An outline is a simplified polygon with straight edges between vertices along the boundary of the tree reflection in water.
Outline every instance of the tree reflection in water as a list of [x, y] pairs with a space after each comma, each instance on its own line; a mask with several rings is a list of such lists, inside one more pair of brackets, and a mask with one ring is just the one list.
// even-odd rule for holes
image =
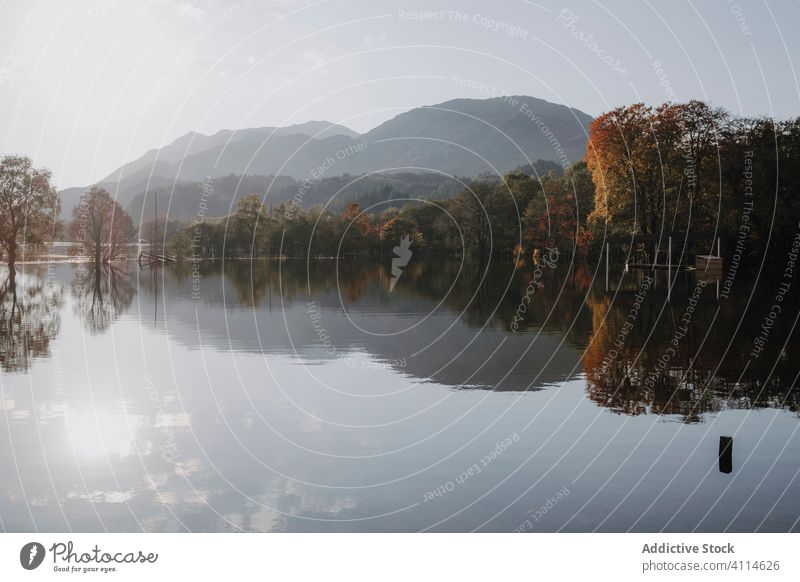
[[[204, 296], [210, 299], [219, 276], [228, 282], [236, 292], [239, 306], [257, 307], [268, 296], [270, 306], [289, 305], [295, 301], [328, 296], [333, 303], [358, 304], [360, 311], [373, 312], [395, 308], [428, 310], [441, 301], [443, 309], [474, 334], [489, 328], [533, 343], [537, 333], [558, 334], [583, 354], [574, 373], [585, 373], [587, 396], [596, 404], [625, 415], [662, 414], [687, 422], [699, 422], [704, 414], [726, 408], [783, 408], [800, 411], [800, 396], [792, 386], [799, 367], [787, 354], [800, 353], [800, 342], [789, 321], [777, 322], [769, 345], [757, 360], [746, 361], [764, 316], [762, 308], [774, 294], [768, 275], [755, 287], [744, 277], [736, 295], [718, 300], [713, 282], [703, 287], [688, 326], [681, 324], [699, 280], [693, 272], [678, 272], [668, 299], [666, 273], [618, 272], [608, 290], [595, 276], [594, 266], [585, 263], [571, 264], [566, 256], [560, 265], [538, 269], [528, 261], [491, 261], [488, 265], [461, 261], [458, 257], [420, 257], [409, 264], [393, 293], [389, 294], [390, 262], [347, 258], [337, 261], [232, 261], [202, 264]], [[653, 277], [653, 283], [641, 299], [634, 319], [629, 318], [645, 277]], [[796, 297], [786, 299], [785, 312], [796, 313], [800, 308]], [[400, 345], [408, 339], [401, 335], [381, 341]], [[387, 353], [399, 352], [401, 347], [380, 346]], [[514, 361], [505, 349], [493, 357], [510, 357], [509, 366]], [[530, 363], [515, 366], [521, 370], [535, 368]], [[533, 289], [528, 300], [521, 311], [522, 298]], [[685, 327], [675, 345], [671, 343], [681, 327]], [[530, 286], [534, 276], [540, 285]], [[528, 358], [541, 357], [532, 351]]]
[[[393, 293], [389, 293], [390, 262], [362, 260], [322, 261], [249, 261], [204, 262], [199, 266], [203, 301], [228, 309], [240, 307], [278, 309], [313, 298], [327, 297], [328, 305], [359, 304], [356, 313], [396, 312], [402, 316], [410, 309], [425, 313], [440, 303], [439, 312], [458, 319], [464, 334], [479, 334], [485, 328], [517, 342], [532, 343], [540, 332], [561, 337], [570, 347], [579, 349], [577, 365], [572, 374], [584, 372], [588, 399], [612, 411], [625, 415], [664, 414], [686, 422], [699, 422], [706, 413], [728, 408], [781, 408], [800, 411], [800, 396], [794, 386], [800, 366], [790, 355], [800, 353], [800, 341], [789, 317], [776, 322], [766, 347], [757, 359], [748, 357], [774, 292], [767, 276], [754, 290], [743, 285], [736, 296], [718, 301], [712, 284], [705, 288], [677, 345], [672, 345], [697, 281], [693, 273], [679, 273], [668, 301], [665, 273], [657, 273], [632, 322], [629, 318], [645, 273], [628, 273], [608, 291], [594, 279], [590, 264], [564, 265], [541, 271], [541, 280], [519, 320], [521, 300], [530, 288], [534, 265], [494, 262], [487, 266], [458, 260], [421, 257], [409, 264]], [[14, 278], [6, 270], [0, 292], [0, 366], [3, 371], [25, 371], [34, 357], [47, 357], [49, 345], [59, 332], [62, 289], [46, 266], [29, 266]], [[106, 265], [96, 269], [88, 265], [77, 268], [71, 287], [75, 313], [89, 333], [103, 333], [129, 308], [137, 289], [128, 266]], [[162, 297], [190, 300], [193, 272], [187, 263], [138, 275], [140, 284], [153, 291], [156, 310], [164, 303]], [[507, 370], [513, 364], [518, 375], [534, 374], [549, 364], [533, 351], [518, 365], [507, 349], [494, 355], [493, 369]], [[407, 337], [401, 335], [367, 339], [362, 347], [381, 355], [401, 353]], [[784, 312], [798, 313], [798, 298], [787, 296]], [[518, 377], [519, 383], [494, 388], [502, 390], [522, 390], [529, 380]], [[408, 373], [429, 377], [427, 368], [414, 369], [409, 361]], [[233, 296], [222, 293], [225, 286], [234, 290]], [[440, 360], [447, 351], [437, 347]], [[565, 371], [562, 380], [574, 377]]]
[[93, 265], [87, 266], [82, 264], [78, 266], [72, 285], [72, 295], [75, 300], [74, 309], [80, 318], [84, 326], [92, 333], [104, 333], [117, 318], [128, 310], [132, 302], [135, 292], [132, 280], [125, 267], [119, 267], [108, 263], [97, 266]]
[[[648, 292], [635, 317], [630, 316], [645, 273], [634, 273], [615, 295], [594, 288], [587, 298], [592, 324], [591, 340], [585, 348], [583, 362], [589, 399], [618, 413], [633, 415], [650, 414], [676, 415], [684, 422], [701, 422], [703, 414], [724, 409], [783, 408], [796, 412], [800, 409], [800, 395], [795, 385], [800, 367], [786, 355], [800, 350], [797, 332], [788, 320], [776, 323], [770, 342], [758, 358], [749, 356], [764, 316], [763, 308], [774, 294], [769, 277], [755, 287], [741, 289], [737, 298], [717, 299], [713, 283], [702, 290], [696, 308], [690, 305], [690, 298], [697, 287], [696, 274], [680, 273], [668, 301], [666, 294], [666, 273], [656, 273], [656, 286]], [[793, 297], [785, 307], [795, 314], [800, 306]]]
[[34, 266], [26, 265], [24, 269], [9, 273], [7, 269], [2, 275], [4, 281], [0, 289], [0, 369], [5, 372], [23, 372], [29, 369], [34, 358], [43, 358], [49, 355], [50, 345], [60, 331], [60, 313], [63, 297], [63, 291], [60, 285], [51, 277], [47, 267], [39, 265]]

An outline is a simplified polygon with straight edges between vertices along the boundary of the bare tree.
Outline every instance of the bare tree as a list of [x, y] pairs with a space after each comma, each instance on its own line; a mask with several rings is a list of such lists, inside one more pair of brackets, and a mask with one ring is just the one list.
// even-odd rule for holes
[[12, 281], [15, 273], [15, 267], [19, 246], [26, 243], [34, 244], [44, 242], [51, 238], [60, 210], [58, 193], [51, 183], [51, 174], [49, 170], [34, 168], [30, 158], [12, 155], [0, 158], [0, 242], [8, 257], [9, 269]]
[[86, 255], [92, 258], [96, 267], [100, 265], [120, 258], [123, 254], [132, 232], [132, 223], [130, 218], [105, 189], [95, 186], [83, 194], [79, 203], [73, 210], [73, 220], [70, 226], [70, 230], [74, 240], [78, 242]]

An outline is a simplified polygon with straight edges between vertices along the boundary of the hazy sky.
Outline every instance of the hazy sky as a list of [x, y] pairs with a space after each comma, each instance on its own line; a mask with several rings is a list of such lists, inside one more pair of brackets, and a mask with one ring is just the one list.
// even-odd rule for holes
[[799, 2], [727, 1], [603, 1], [533, 2], [526, 0], [467, 1], [291, 0], [0, 0], [0, 144], [4, 153], [21, 153], [52, 169], [59, 187], [86, 185], [103, 178], [117, 166], [190, 131], [212, 133], [220, 129], [283, 125], [321, 118], [364, 131], [406, 109], [458, 97], [486, 98], [502, 94], [525, 94], [572, 106], [594, 115], [612, 107], [640, 100], [650, 103], [701, 97], [741, 114], [792, 117], [800, 114], [800, 93], [793, 59], [800, 55]]

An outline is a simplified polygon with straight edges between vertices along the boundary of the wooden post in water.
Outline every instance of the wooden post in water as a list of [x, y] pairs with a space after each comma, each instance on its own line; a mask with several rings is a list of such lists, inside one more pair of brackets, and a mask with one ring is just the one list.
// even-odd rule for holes
[[606, 266], [605, 288], [606, 292], [608, 291], [609, 281], [609, 271], [610, 265], [609, 267], [610, 257], [610, 243], [606, 242], [606, 263], [605, 268]]
[[[154, 237], [157, 241], [158, 237], [158, 214], [157, 195], [157, 191], [154, 191], [155, 210], [154, 223]], [[151, 244], [151, 250], [156, 253], [156, 247]]]
[[732, 472], [732, 453], [733, 437], [729, 436], [720, 436], [719, 445], [719, 471], [728, 474]]
[[[722, 264], [721, 255], [721, 239], [719, 236], [717, 239], [717, 255], [720, 259], [720, 265]], [[720, 282], [719, 277], [716, 281], [716, 299], [719, 300]]]
[[671, 279], [672, 257], [671, 255], [672, 251], [672, 239], [670, 235], [668, 238], [668, 275], [667, 300], [670, 301], [671, 297]]

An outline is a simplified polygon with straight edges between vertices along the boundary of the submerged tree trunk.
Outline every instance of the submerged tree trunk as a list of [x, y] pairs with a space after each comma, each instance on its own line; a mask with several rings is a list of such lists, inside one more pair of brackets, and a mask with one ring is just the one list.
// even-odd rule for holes
[[8, 257], [9, 279], [12, 287], [16, 286], [15, 285], [16, 270], [15, 265], [16, 263], [17, 245], [14, 243], [7, 245], [8, 254], [9, 258]]

